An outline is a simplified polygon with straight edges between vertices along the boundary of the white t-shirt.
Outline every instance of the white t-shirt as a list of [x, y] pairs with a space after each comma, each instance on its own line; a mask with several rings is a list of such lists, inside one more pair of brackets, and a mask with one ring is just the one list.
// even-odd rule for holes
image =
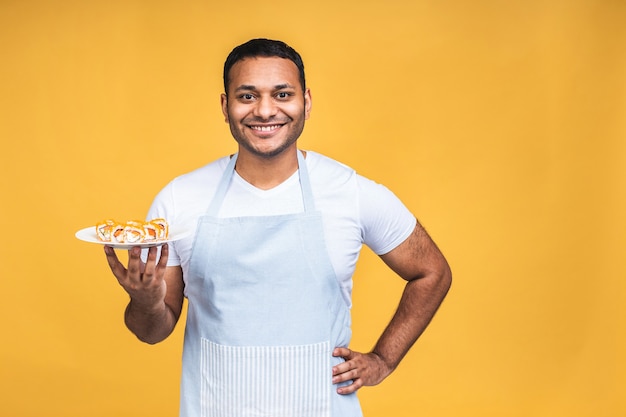
[[[361, 248], [364, 243], [379, 255], [387, 253], [404, 241], [412, 232], [416, 224], [416, 219], [394, 194], [385, 187], [359, 175], [349, 167], [315, 152], [307, 151], [306, 160], [316, 209], [322, 213], [327, 249], [346, 303], [351, 306], [352, 277]], [[230, 157], [226, 156], [198, 169], [174, 179], [157, 195], [146, 218], [163, 217], [174, 228], [195, 230], [198, 218], [205, 214]], [[269, 190], [258, 189], [244, 180], [235, 172], [219, 214], [220, 217], [236, 217], [296, 213], [304, 210], [298, 172], [279, 185]], [[168, 265], [181, 265], [184, 279], [188, 271], [194, 234], [171, 244]]]

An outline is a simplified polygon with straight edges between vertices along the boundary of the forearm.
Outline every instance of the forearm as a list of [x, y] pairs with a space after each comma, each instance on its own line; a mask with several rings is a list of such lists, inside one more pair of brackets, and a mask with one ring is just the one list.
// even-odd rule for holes
[[150, 307], [142, 306], [135, 302], [131, 299], [125, 311], [125, 323], [129, 330], [135, 334], [141, 341], [151, 344], [154, 344], [162, 341], [170, 335], [174, 329], [177, 319], [173, 311], [163, 302], [154, 307]]
[[394, 370], [408, 351], [424, 331], [432, 319], [448, 291], [451, 283], [451, 274], [449, 268], [445, 268], [435, 276], [428, 276], [408, 281], [406, 285], [398, 307], [393, 317], [374, 347], [373, 352], [381, 358], [388, 368], [389, 372]]
[[444, 257], [421, 226], [417, 224], [412, 234], [400, 245], [388, 253], [380, 256], [384, 262], [395, 272], [407, 282], [396, 312], [371, 352], [364, 354], [345, 347], [334, 348], [333, 355], [343, 357], [345, 361], [333, 367], [333, 383], [337, 384], [348, 381], [352, 381], [349, 385], [337, 387], [338, 394], [351, 394], [363, 386], [376, 385], [386, 378], [398, 365], [411, 347], [427, 327], [447, 293], [451, 283], [451, 274], [450, 269]]

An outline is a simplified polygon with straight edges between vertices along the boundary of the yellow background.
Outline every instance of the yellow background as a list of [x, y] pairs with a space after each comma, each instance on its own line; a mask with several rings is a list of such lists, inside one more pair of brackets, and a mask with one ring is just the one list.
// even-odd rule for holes
[[[315, 107], [300, 144], [342, 161], [395, 191], [427, 227], [450, 261], [456, 281], [435, 321], [395, 373], [380, 386], [359, 391], [366, 416], [521, 416], [621, 416], [626, 414], [625, 214], [626, 156], [626, 3], [618, 0], [442, 1], [278, 1], [0, 0], [0, 231], [1, 283], [0, 414], [4, 416], [176, 416], [183, 325], [169, 340], [155, 347], [141, 344], [125, 329], [121, 317], [128, 298], [109, 273], [101, 248], [74, 239], [75, 231], [105, 217], [142, 218], [156, 192], [172, 178], [236, 149], [219, 110], [222, 63], [232, 46], [257, 36], [284, 39], [303, 54]], [[366, 248], [355, 275], [354, 348], [368, 350], [391, 315], [402, 286]]]

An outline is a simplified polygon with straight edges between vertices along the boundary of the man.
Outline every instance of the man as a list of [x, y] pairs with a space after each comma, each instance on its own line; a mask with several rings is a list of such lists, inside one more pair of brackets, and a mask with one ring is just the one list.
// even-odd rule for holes
[[[224, 93], [221, 97], [222, 110], [239, 151], [171, 181], [157, 196], [147, 217], [164, 217], [173, 225], [190, 224], [195, 233], [160, 249], [151, 248], [142, 261], [140, 248], [130, 250], [127, 269], [119, 261], [111, 247], [104, 248], [112, 272], [131, 297], [124, 317], [128, 328], [146, 343], [159, 343], [172, 332], [180, 316], [185, 296], [188, 300], [181, 391], [181, 416], [278, 417], [362, 416], [355, 393], [361, 386], [378, 384], [392, 372], [429, 323], [450, 287], [451, 275], [447, 262], [418, 221], [388, 189], [356, 174], [352, 169], [316, 153], [297, 150], [297, 142], [311, 111], [312, 101], [300, 55], [283, 42], [256, 38], [233, 49], [224, 66]], [[392, 270], [407, 282], [396, 313], [371, 352], [363, 353], [349, 349], [352, 275], [363, 242], [372, 248]]]

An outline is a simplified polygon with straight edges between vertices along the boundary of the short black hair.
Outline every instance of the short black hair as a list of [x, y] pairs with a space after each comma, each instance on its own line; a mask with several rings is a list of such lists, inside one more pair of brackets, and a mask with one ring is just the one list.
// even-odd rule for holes
[[261, 38], [257, 38], [249, 41], [234, 48], [228, 56], [225, 62], [224, 67], [223, 77], [225, 93], [228, 94], [229, 78], [229, 73], [233, 65], [238, 62], [247, 58], [264, 57], [278, 57], [291, 60], [295, 64], [299, 71], [300, 83], [304, 92], [306, 88], [304, 66], [302, 58], [298, 52], [284, 42], [276, 40]]

